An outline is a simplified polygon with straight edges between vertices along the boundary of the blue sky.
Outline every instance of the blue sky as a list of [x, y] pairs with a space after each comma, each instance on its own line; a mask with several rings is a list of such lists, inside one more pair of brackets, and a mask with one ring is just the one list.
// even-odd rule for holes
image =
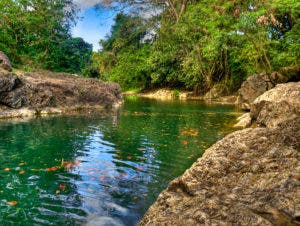
[[98, 51], [100, 47], [99, 44], [99, 40], [104, 38], [110, 31], [111, 27], [113, 24], [113, 20], [116, 12], [109, 10], [101, 8], [95, 9], [92, 3], [85, 5], [80, 5], [80, 1], [81, 2], [87, 3], [87, 1], [83, 1], [77, 0], [79, 5], [81, 8], [81, 12], [79, 15], [81, 18], [77, 23], [75, 27], [72, 29], [72, 33], [73, 37], [81, 37], [87, 42], [93, 44], [94, 51]]

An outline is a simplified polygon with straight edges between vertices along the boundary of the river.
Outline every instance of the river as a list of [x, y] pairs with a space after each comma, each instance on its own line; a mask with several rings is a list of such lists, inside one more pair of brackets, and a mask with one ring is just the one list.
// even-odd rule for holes
[[235, 129], [231, 128], [239, 111], [232, 106], [208, 105], [198, 101], [161, 101], [132, 97], [126, 99], [123, 107], [116, 113], [108, 117], [101, 117], [94, 114], [87, 116], [61, 116], [16, 120], [0, 120], [0, 225], [98, 225], [136, 225], [148, 208], [171, 180], [180, 175], [196, 161], [208, 147]]

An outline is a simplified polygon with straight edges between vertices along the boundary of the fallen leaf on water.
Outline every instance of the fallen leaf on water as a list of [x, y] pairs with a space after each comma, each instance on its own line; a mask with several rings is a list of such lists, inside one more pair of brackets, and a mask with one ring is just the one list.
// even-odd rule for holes
[[102, 176], [98, 179], [102, 182], [106, 181], [105, 180], [105, 177]]
[[59, 194], [60, 192], [60, 190], [56, 190], [55, 194]]
[[18, 203], [17, 201], [11, 201], [6, 203], [9, 205], [12, 206], [19, 204]]
[[95, 181], [97, 179], [95, 177], [91, 177], [90, 179], [91, 181]]
[[61, 167], [62, 166], [67, 170], [69, 170], [74, 167], [78, 166], [81, 162], [81, 160], [74, 159], [76, 160], [69, 162], [63, 160], [65, 159], [62, 159], [61, 163]]
[[56, 171], [58, 169], [55, 165], [54, 167], [46, 168], [46, 171], [49, 171], [47, 172], [52, 171]]
[[66, 189], [66, 185], [62, 184], [60, 184], [59, 187], [60, 189], [65, 190]]
[[10, 171], [10, 168], [5, 168], [4, 171]]
[[19, 172], [20, 175], [25, 173], [25, 170], [23, 170]]
[[187, 145], [188, 143], [187, 139], [186, 141], [185, 139], [182, 143], [183, 145]]

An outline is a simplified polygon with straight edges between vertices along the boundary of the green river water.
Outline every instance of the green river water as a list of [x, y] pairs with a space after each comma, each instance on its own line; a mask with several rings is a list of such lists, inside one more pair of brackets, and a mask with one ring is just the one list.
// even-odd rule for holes
[[127, 98], [124, 105], [119, 112], [108, 117], [90, 116], [58, 116], [33, 119], [13, 120], [0, 120], [0, 225], [136, 225], [148, 208], [171, 180], [180, 175], [197, 159], [203, 154], [204, 150], [233, 130], [232, 125], [235, 121], [238, 112], [234, 107], [218, 105], [207, 105], [197, 101], [162, 101], [134, 98]]

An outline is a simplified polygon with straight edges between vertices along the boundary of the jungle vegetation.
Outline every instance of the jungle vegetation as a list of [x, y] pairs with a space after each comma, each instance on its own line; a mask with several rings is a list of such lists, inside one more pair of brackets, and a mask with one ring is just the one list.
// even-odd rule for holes
[[[7, 53], [16, 65], [33, 64], [39, 67], [57, 71], [80, 73], [86, 76], [95, 77], [108, 81], [115, 81], [120, 83], [123, 89], [129, 89], [133, 88], [144, 89], [159, 87], [168, 87], [194, 90], [199, 93], [205, 92], [215, 84], [222, 84], [223, 89], [227, 92], [234, 92], [248, 76], [256, 73], [270, 73], [274, 71], [285, 71], [292, 68], [299, 71], [300, 59], [300, 2], [292, 0], [205, 0], [166, 0], [162, 1], [154, 0], [134, 1], [105, 1], [106, 7], [112, 7], [118, 4], [124, 4], [134, 10], [120, 11], [115, 18], [113, 27], [105, 39], [100, 41], [102, 48], [99, 52], [92, 52], [92, 46], [80, 38], [73, 38], [70, 34], [70, 28], [76, 20], [76, 10], [71, 0], [58, 0], [54, 1], [38, 0], [0, 0], [0, 14], [2, 18], [0, 22], [0, 49]], [[149, 10], [145, 14], [145, 6]]]

